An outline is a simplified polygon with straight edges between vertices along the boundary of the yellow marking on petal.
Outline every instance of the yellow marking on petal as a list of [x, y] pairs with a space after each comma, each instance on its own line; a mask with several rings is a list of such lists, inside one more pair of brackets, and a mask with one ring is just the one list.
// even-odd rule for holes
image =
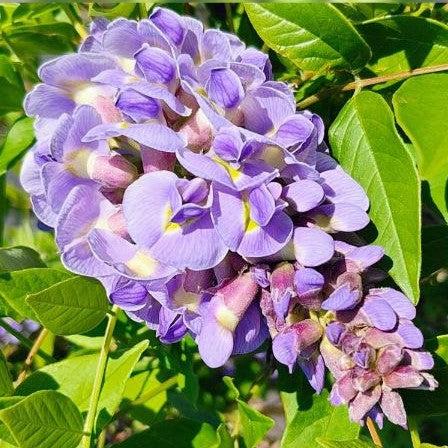
[[118, 63], [121, 68], [126, 72], [128, 73], [132, 73], [135, 67], [136, 62], [135, 59], [131, 58], [119, 57], [118, 59]]
[[332, 222], [333, 220], [331, 216], [319, 214], [312, 217], [316, 225], [323, 230], [328, 233], [334, 233]]
[[104, 87], [88, 82], [81, 82], [75, 83], [67, 87], [71, 88], [72, 92], [71, 96], [74, 102], [79, 105], [86, 105], [95, 106], [96, 104], [97, 97], [101, 95], [104, 91]]
[[202, 96], [206, 98], [208, 97], [208, 95], [206, 91], [203, 87], [198, 87], [196, 90], [197, 93]]
[[112, 231], [112, 230], [109, 225], [109, 221], [105, 217], [101, 217], [97, 219], [94, 225], [95, 228], [98, 229]]
[[67, 170], [71, 173], [79, 177], [87, 178], [91, 177], [92, 171], [96, 156], [88, 149], [82, 148], [70, 152], [64, 156], [64, 164]]
[[168, 205], [165, 210], [164, 217], [164, 231], [167, 233], [171, 233], [179, 231], [181, 228], [180, 224], [176, 223], [174, 223], [170, 221], [173, 215], [173, 212], [170, 206]]
[[231, 180], [235, 182], [237, 180], [241, 177], [241, 172], [237, 169], [232, 167], [230, 164], [215, 156], [216, 157], [212, 157], [212, 161], [213, 160], [225, 169], [231, 179]]
[[126, 129], [130, 127], [130, 123], [123, 121], [118, 123], [118, 127], [121, 129]]
[[249, 202], [247, 198], [243, 198], [243, 214], [245, 233], [250, 233], [256, 231], [260, 228], [259, 224], [251, 218], [250, 213], [250, 206]]
[[184, 288], [179, 288], [174, 295], [174, 300], [175, 304], [179, 307], [185, 307], [189, 310], [193, 312], [197, 310], [199, 303], [199, 295], [195, 293], [185, 291]]
[[126, 265], [136, 276], [144, 278], [149, 277], [154, 273], [156, 269], [158, 264], [156, 260], [147, 254], [138, 250], [133, 257], [125, 263]]
[[216, 320], [225, 328], [233, 332], [236, 328], [239, 322], [238, 317], [228, 308], [224, 304], [217, 309], [216, 316]]
[[281, 149], [277, 146], [276, 146], [271, 145], [266, 147], [263, 151], [262, 156], [262, 160], [266, 162], [269, 165], [275, 168], [281, 168], [284, 164], [284, 155]]

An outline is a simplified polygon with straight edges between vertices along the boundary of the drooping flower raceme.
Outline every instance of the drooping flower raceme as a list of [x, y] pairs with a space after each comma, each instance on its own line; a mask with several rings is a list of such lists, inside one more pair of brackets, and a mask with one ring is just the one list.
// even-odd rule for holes
[[422, 350], [422, 335], [412, 323], [416, 311], [408, 299], [395, 289], [377, 287], [378, 273], [370, 267], [384, 255], [382, 249], [375, 246], [353, 247], [354, 233], [368, 224], [368, 199], [362, 188], [332, 159], [323, 140], [324, 128], [321, 118], [307, 111], [297, 112], [292, 91], [286, 84], [272, 80], [271, 63], [264, 53], [244, 45], [236, 36], [216, 30], [204, 30], [200, 21], [157, 7], [149, 18], [138, 22], [124, 19], [93, 22], [91, 32], [77, 52], [44, 63], [38, 72], [42, 81], [26, 96], [25, 111], [35, 118], [36, 143], [24, 160], [21, 179], [39, 219], [54, 229], [63, 264], [72, 272], [97, 278], [103, 283], [111, 302], [121, 307], [135, 320], [145, 322], [164, 343], [173, 343], [189, 334], [196, 339], [202, 359], [211, 367], [221, 367], [232, 355], [255, 351], [270, 338], [274, 356], [292, 372], [299, 365], [317, 392], [323, 388], [325, 365], [335, 378], [330, 401], [348, 404], [352, 420], [362, 422], [369, 415], [381, 423], [383, 415], [404, 427], [407, 418], [397, 388], [436, 388], [436, 380], [427, 372], [432, 366], [432, 356]]

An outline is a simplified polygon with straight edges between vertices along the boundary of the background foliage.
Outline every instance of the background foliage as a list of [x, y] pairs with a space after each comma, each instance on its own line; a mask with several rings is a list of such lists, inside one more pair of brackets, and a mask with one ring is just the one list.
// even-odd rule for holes
[[[22, 103], [24, 95], [37, 81], [37, 66], [49, 57], [75, 50], [91, 18], [146, 17], [153, 3], [79, 4], [0, 4], [0, 247], [0, 326], [20, 339], [18, 345], [1, 335], [0, 380], [0, 447], [41, 447], [114, 446], [125, 448], [146, 446], [169, 447], [219, 448], [263, 446], [344, 448], [372, 448], [366, 431], [348, 421], [346, 408], [329, 406], [327, 390], [315, 397], [299, 372], [291, 376], [260, 355], [240, 357], [221, 370], [209, 370], [200, 360], [192, 340], [168, 346], [161, 345], [150, 331], [110, 307], [99, 283], [63, 271], [50, 233], [34, 220], [27, 197], [17, 182], [21, 157], [33, 141], [32, 120], [23, 116]], [[298, 106], [320, 113], [326, 122], [332, 153], [368, 193], [371, 203], [370, 215], [373, 223], [363, 235], [367, 242], [379, 242], [386, 250], [391, 277], [418, 306], [418, 321], [437, 360], [435, 374], [441, 386], [436, 393], [411, 392], [406, 395], [406, 408], [411, 416], [409, 432], [387, 425], [380, 435], [385, 447], [437, 447], [448, 443], [446, 419], [448, 412], [448, 270], [447, 184], [448, 172], [448, 7], [444, 4], [264, 4], [167, 4], [179, 12], [196, 16], [208, 26], [235, 32], [247, 43], [270, 53], [276, 77], [295, 86]], [[13, 329], [10, 318], [20, 321], [26, 318], [40, 323], [42, 329], [27, 337]], [[94, 385], [98, 366], [106, 371], [103, 383]], [[94, 431], [90, 437], [82, 431], [89, 420]], [[113, 335], [113, 340], [103, 340], [106, 326]], [[109, 359], [104, 350], [112, 343]]]

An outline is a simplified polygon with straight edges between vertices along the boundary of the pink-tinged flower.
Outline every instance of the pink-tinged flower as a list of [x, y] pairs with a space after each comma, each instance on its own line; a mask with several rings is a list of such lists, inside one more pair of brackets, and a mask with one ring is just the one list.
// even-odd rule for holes
[[261, 318], [261, 314], [255, 306], [251, 306], [260, 289], [250, 273], [245, 273], [225, 283], [210, 294], [210, 299], [202, 303], [199, 312], [201, 316], [201, 326], [196, 339], [201, 357], [211, 367], [218, 367], [223, 365], [233, 352], [243, 353], [257, 349], [267, 336], [265, 325]]

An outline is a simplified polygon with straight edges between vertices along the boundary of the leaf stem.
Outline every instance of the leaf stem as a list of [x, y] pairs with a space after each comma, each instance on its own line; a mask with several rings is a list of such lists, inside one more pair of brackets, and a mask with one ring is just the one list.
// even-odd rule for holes
[[337, 93], [353, 90], [359, 90], [365, 87], [390, 81], [405, 79], [410, 77], [424, 74], [448, 71], [448, 64], [438, 65], [418, 68], [411, 70], [394, 73], [387, 75], [370, 78], [356, 80], [346, 84], [333, 87], [322, 91], [308, 97], [298, 103], [299, 109], [304, 109], [326, 97], [330, 96]]
[[[33, 342], [24, 336], [18, 331], [8, 324], [4, 319], [0, 319], [0, 327], [4, 328], [8, 332], [12, 335], [17, 338], [22, 345], [30, 350], [34, 349], [33, 348]], [[48, 363], [56, 362], [54, 358], [43, 351], [38, 347], [37, 354]]]
[[49, 330], [43, 327], [31, 348], [26, 359], [25, 360], [23, 369], [19, 375], [17, 382], [17, 386], [24, 381], [33, 362], [33, 357], [37, 354], [46, 338], [49, 334]]
[[420, 448], [421, 446], [421, 442], [420, 437], [418, 431], [417, 424], [415, 420], [415, 419], [410, 417], [408, 420], [410, 436], [411, 436], [412, 446], [414, 448]]
[[158, 386], [150, 390], [145, 394], [142, 395], [137, 399], [132, 402], [131, 405], [137, 405], [145, 403], [159, 394], [165, 391], [178, 384], [178, 376], [176, 375], [163, 382]]
[[384, 446], [383, 445], [380, 438], [373, 421], [370, 417], [367, 417], [366, 422], [366, 424], [373, 442], [375, 445], [382, 448]]
[[114, 329], [117, 321], [118, 307], [114, 305], [108, 317], [108, 322], [103, 341], [98, 362], [87, 414], [84, 426], [84, 434], [82, 442], [82, 448], [91, 448], [92, 444], [92, 439], [100, 395], [105, 374], [108, 357]]

